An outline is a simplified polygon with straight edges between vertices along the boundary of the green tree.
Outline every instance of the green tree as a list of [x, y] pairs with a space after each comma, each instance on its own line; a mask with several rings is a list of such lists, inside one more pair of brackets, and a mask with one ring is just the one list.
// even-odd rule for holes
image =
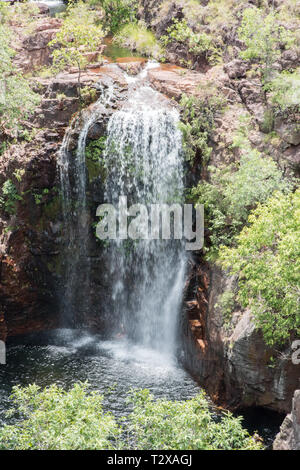
[[39, 95], [32, 91], [27, 80], [23, 78], [14, 66], [12, 60], [14, 55], [14, 51], [10, 46], [11, 36], [11, 32], [5, 24], [0, 24], [0, 42], [1, 46], [0, 51], [0, 134], [4, 135], [10, 130], [14, 131], [21, 127], [20, 121], [27, 118], [34, 110], [40, 99]]
[[221, 265], [232, 273], [239, 275], [239, 287], [238, 298], [243, 307], [250, 307], [253, 314], [257, 327], [262, 329], [266, 342], [270, 345], [281, 344], [287, 341], [293, 331], [299, 335], [300, 331], [300, 224], [300, 190], [298, 189], [295, 193], [285, 194], [278, 192], [263, 205], [259, 205], [249, 217], [249, 227], [245, 227], [237, 238], [237, 246], [233, 248], [221, 247], [220, 252]]
[[126, 427], [119, 427], [112, 415], [103, 411], [101, 395], [97, 392], [88, 392], [88, 384], [77, 383], [68, 391], [64, 391], [55, 384], [43, 390], [34, 384], [24, 388], [14, 387], [12, 396], [14, 407], [7, 413], [16, 420], [13, 425], [6, 425], [0, 428], [0, 450], [46, 450], [129, 449], [172, 449], [181, 450], [204, 449], [261, 449], [263, 444], [249, 435], [241, 424], [242, 418], [235, 418], [229, 413], [223, 413], [219, 422], [215, 421], [203, 392], [193, 399], [185, 401], [168, 401], [164, 399], [155, 400], [148, 390], [133, 391], [129, 399], [134, 411], [125, 418]]
[[159, 449], [168, 450], [227, 450], [258, 449], [262, 448], [261, 443], [255, 441], [241, 425], [242, 417], [235, 418], [229, 413], [223, 413], [219, 422], [214, 420], [206, 398], [204, 392], [199, 393], [196, 397], [185, 401], [171, 401], [164, 399], [155, 400], [148, 390], [133, 391], [132, 399], [134, 406], [133, 412], [129, 417], [134, 449], [143, 450]]
[[109, 33], [114, 34], [123, 26], [128, 23], [136, 23], [136, 17], [138, 1], [136, 0], [90, 0], [90, 4], [96, 6], [100, 5], [103, 9], [105, 14], [103, 22], [104, 27]]
[[103, 412], [102, 403], [103, 397], [95, 392], [87, 393], [87, 384], [79, 384], [74, 385], [68, 392], [60, 388], [56, 384], [42, 390], [36, 385], [31, 385], [25, 388], [15, 387], [12, 395], [14, 407], [10, 414], [18, 413], [22, 418], [16, 425], [6, 425], [0, 429], [0, 449], [21, 450], [64, 450], [109, 449], [113, 448], [113, 441], [119, 437], [120, 430], [113, 417], [108, 413]]
[[245, 147], [240, 160], [237, 164], [233, 164], [225, 166], [219, 168], [210, 166], [210, 182], [202, 181], [196, 187], [192, 189], [190, 194], [193, 201], [197, 204], [204, 204], [206, 219], [206, 225], [210, 232], [210, 241], [212, 246], [210, 250], [210, 255], [214, 257], [220, 245], [232, 245], [234, 238], [246, 222], [250, 210], [254, 208], [257, 203], [266, 201], [273, 193], [276, 189], [288, 190], [290, 185], [283, 178], [283, 174], [277, 167], [276, 163], [269, 157], [264, 156], [256, 150], [249, 147]]
[[280, 15], [272, 10], [267, 16], [261, 9], [254, 7], [244, 9], [241, 26], [238, 31], [240, 39], [244, 42], [246, 49], [240, 53], [241, 57], [248, 60], [258, 59], [262, 66], [263, 82], [268, 83], [273, 77], [274, 72], [273, 65], [280, 56], [280, 47], [290, 47], [294, 42], [294, 37], [290, 31], [280, 24]]
[[95, 15], [84, 2], [80, 1], [76, 4], [70, 3], [66, 11], [66, 16], [60, 29], [57, 33], [55, 38], [48, 44], [54, 48], [52, 53], [53, 61], [53, 70], [60, 71], [65, 69], [69, 66], [76, 66], [78, 69], [78, 95], [81, 103], [82, 102], [81, 89], [81, 75], [82, 71], [88, 63], [86, 53], [97, 52], [104, 36], [103, 30], [101, 26], [95, 24]]

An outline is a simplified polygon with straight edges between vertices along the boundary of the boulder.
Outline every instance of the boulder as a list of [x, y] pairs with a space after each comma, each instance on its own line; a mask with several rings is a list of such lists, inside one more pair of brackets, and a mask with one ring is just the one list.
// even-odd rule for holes
[[291, 413], [287, 415], [282, 424], [280, 428], [280, 431], [277, 435], [273, 445], [273, 450], [300, 450], [300, 390], [296, 390], [294, 394], [292, 405], [292, 409]]
[[247, 70], [249, 70], [250, 66], [249, 63], [243, 61], [239, 59], [236, 59], [224, 65], [224, 69], [225, 71], [228, 75], [230, 79], [245, 78]]
[[278, 117], [279, 118], [275, 118], [274, 129], [286, 143], [296, 146], [300, 144], [300, 128], [298, 123], [294, 122], [289, 122], [288, 120]]

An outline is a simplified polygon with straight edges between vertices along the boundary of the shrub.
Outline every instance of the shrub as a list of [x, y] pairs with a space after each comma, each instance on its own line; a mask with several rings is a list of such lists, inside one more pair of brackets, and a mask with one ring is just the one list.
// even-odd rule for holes
[[193, 96], [183, 95], [180, 102], [181, 110], [181, 116], [180, 129], [183, 135], [183, 142], [186, 159], [192, 163], [194, 162], [196, 155], [200, 152], [204, 163], [208, 163], [212, 149], [209, 145], [209, 139], [214, 129], [214, 125], [215, 115], [223, 109], [225, 104], [225, 100], [217, 94], [216, 90], [208, 85], [206, 88], [203, 88], [201, 97], [197, 98]]
[[37, 105], [40, 101], [40, 97], [32, 91], [28, 83], [15, 68], [12, 62], [14, 52], [10, 47], [11, 33], [7, 26], [0, 24], [0, 41], [1, 45], [0, 52], [0, 133], [5, 134], [9, 128], [15, 130], [21, 127], [20, 120], [28, 117], [34, 110]]
[[194, 398], [186, 401], [169, 401], [165, 399], [155, 400], [148, 390], [134, 391], [132, 398], [134, 406], [133, 412], [129, 417], [131, 425], [129, 428], [133, 436], [134, 448], [144, 450], [158, 449], [169, 450], [214, 450], [221, 449], [225, 450], [242, 449], [259, 449], [263, 446], [254, 440], [242, 427], [240, 418], [234, 418], [231, 413], [224, 413], [218, 423], [213, 418], [203, 391]]
[[179, 22], [178, 18], [173, 20], [173, 25], [167, 29], [167, 35], [161, 37], [161, 40], [164, 46], [166, 46], [174, 41], [179, 43], [187, 47], [187, 52], [195, 56], [202, 55], [206, 58], [209, 63], [213, 64], [217, 63], [219, 59], [221, 54], [219, 50], [211, 36], [204, 32], [195, 33], [189, 26], [185, 18]]
[[119, 45], [131, 49], [132, 51], [136, 51], [142, 55], [148, 56], [157, 59], [161, 59], [163, 56], [163, 50], [162, 48], [151, 31], [147, 30], [146, 26], [141, 22], [137, 24], [128, 24], [121, 28], [119, 32], [114, 38], [114, 42]]
[[137, 5], [138, 1], [134, 0], [90, 0], [90, 6], [96, 6], [100, 5], [103, 9], [105, 14], [103, 21], [103, 25], [104, 29], [114, 35], [123, 25], [128, 23], [132, 23], [136, 21]]
[[289, 72], [285, 71], [281, 73], [274, 79], [270, 83], [266, 88], [271, 94], [271, 101], [275, 108], [281, 113], [286, 113], [284, 112], [295, 110], [295, 112], [300, 112], [300, 69], [293, 72]]
[[22, 200], [22, 198], [18, 193], [18, 191], [16, 187], [13, 182], [9, 179], [4, 182], [4, 183], [2, 187], [2, 196], [0, 196], [0, 204], [8, 214], [14, 214], [16, 210], [16, 202]]
[[75, 4], [71, 3], [67, 8], [66, 15], [62, 26], [57, 33], [55, 38], [48, 44], [55, 47], [52, 53], [53, 61], [53, 70], [57, 72], [62, 70], [71, 65], [78, 67], [78, 94], [81, 102], [82, 101], [81, 90], [81, 72], [87, 63], [86, 53], [91, 52], [97, 52], [104, 36], [104, 33], [101, 27], [95, 24], [95, 16], [88, 6], [81, 1]]
[[210, 233], [211, 251], [210, 255], [214, 256], [220, 245], [230, 245], [234, 240], [234, 238], [246, 222], [250, 210], [254, 208], [257, 203], [266, 201], [276, 189], [288, 190], [289, 185], [283, 178], [282, 172], [278, 169], [275, 162], [270, 158], [262, 155], [255, 149], [250, 149], [244, 150], [239, 163], [221, 167], [222, 168], [209, 167], [211, 174], [211, 182], [201, 181], [196, 188], [191, 189], [191, 196], [195, 203], [204, 205], [206, 217], [206, 225]]
[[12, 412], [18, 413], [23, 418], [15, 425], [7, 425], [0, 429], [0, 449], [21, 450], [75, 450], [98, 449], [113, 449], [112, 441], [119, 437], [119, 428], [114, 419], [110, 414], [103, 412], [102, 403], [103, 397], [95, 392], [87, 393], [87, 384], [75, 384], [68, 392], [54, 385], [42, 390], [35, 384], [24, 388], [14, 387], [12, 396], [15, 408]]
[[242, 58], [250, 60], [256, 59], [262, 64], [263, 83], [268, 83], [273, 77], [273, 65], [280, 56], [280, 47], [289, 47], [293, 44], [294, 40], [293, 34], [280, 24], [280, 15], [272, 11], [267, 16], [258, 8], [253, 7], [244, 9], [241, 26], [238, 31], [240, 39], [244, 42], [246, 49], [240, 53]]
[[68, 391], [64, 391], [55, 384], [43, 390], [34, 384], [24, 388], [14, 387], [12, 396], [14, 407], [8, 414], [17, 418], [15, 424], [3, 426], [0, 430], [0, 450], [44, 450], [129, 449], [168, 449], [182, 450], [205, 449], [262, 449], [262, 444], [251, 437], [241, 424], [242, 418], [235, 418], [229, 413], [223, 413], [218, 421], [214, 420], [203, 391], [193, 399], [185, 401], [168, 401], [164, 399], [155, 400], [148, 390], [133, 391], [130, 398], [134, 410], [126, 419], [126, 429], [119, 427], [110, 413], [104, 413], [102, 406], [102, 396], [95, 392], [88, 393], [87, 384], [77, 383]]
[[257, 327], [262, 329], [265, 340], [269, 345], [282, 344], [287, 341], [293, 331], [298, 335], [300, 334], [300, 310], [299, 306], [300, 264], [300, 189], [294, 193], [286, 194], [277, 191], [264, 205], [260, 205], [249, 215], [249, 227], [245, 227], [237, 238], [237, 246], [233, 248], [221, 247], [220, 252], [221, 265], [239, 276], [239, 286], [238, 299], [244, 307], [250, 307], [253, 314]]

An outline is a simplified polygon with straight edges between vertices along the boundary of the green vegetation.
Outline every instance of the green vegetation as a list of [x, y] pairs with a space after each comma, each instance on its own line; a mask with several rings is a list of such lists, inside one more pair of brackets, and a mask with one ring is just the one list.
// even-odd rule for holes
[[88, 392], [87, 384], [77, 383], [67, 392], [54, 385], [43, 390], [34, 384], [24, 388], [14, 387], [13, 394], [14, 409], [8, 413], [12, 416], [18, 415], [19, 419], [15, 424], [0, 428], [0, 449], [21, 450], [35, 449], [40, 450], [133, 449], [172, 449], [176, 450], [211, 449], [262, 449], [262, 444], [249, 435], [242, 427], [240, 418], [236, 418], [225, 412], [218, 422], [214, 420], [203, 392], [193, 399], [181, 402], [162, 399], [155, 400], [148, 390], [133, 391], [130, 397], [134, 410], [126, 419], [126, 432], [109, 413], [104, 413], [102, 405], [103, 397], [96, 392]]
[[81, 73], [88, 62], [87, 53], [97, 52], [104, 36], [101, 26], [95, 24], [95, 16], [86, 4], [81, 1], [75, 4], [70, 3], [67, 9], [65, 18], [62, 26], [58, 31], [55, 38], [48, 44], [55, 47], [52, 53], [53, 61], [53, 69], [57, 72], [63, 70], [68, 66], [76, 66], [78, 69], [78, 95], [82, 103], [81, 86]]
[[196, 188], [191, 189], [191, 196], [195, 203], [204, 205], [206, 217], [206, 225], [210, 232], [210, 256], [214, 256], [220, 245], [231, 245], [235, 237], [246, 222], [250, 210], [254, 208], [257, 203], [266, 201], [276, 189], [287, 190], [290, 186], [283, 178], [282, 172], [278, 169], [276, 163], [269, 157], [264, 156], [256, 150], [249, 148], [244, 150], [239, 163], [225, 166], [217, 168], [212, 166], [209, 169], [211, 173], [211, 182], [201, 181]]
[[120, 46], [125, 47], [146, 56], [152, 57], [156, 59], [162, 59], [163, 55], [163, 50], [161, 46], [151, 31], [150, 32], [142, 21], [138, 23], [128, 24], [121, 28], [120, 30], [114, 38], [114, 42]]
[[87, 146], [85, 151], [86, 161], [89, 177], [89, 181], [91, 181], [95, 178], [99, 176], [101, 177], [102, 181], [106, 179], [107, 174], [107, 170], [105, 162], [103, 157], [103, 153], [105, 149], [106, 143], [106, 135], [96, 140], [91, 140]]
[[255, 7], [247, 8], [243, 11], [243, 16], [241, 25], [239, 29], [239, 38], [245, 43], [246, 49], [240, 53], [241, 57], [248, 60], [258, 60], [261, 66], [263, 83], [267, 83], [274, 78], [274, 64], [280, 56], [282, 47], [288, 48], [292, 46], [295, 40], [294, 35], [281, 24], [281, 19], [279, 14], [272, 10], [267, 16], [263, 11]]
[[182, 131], [184, 148], [186, 159], [193, 164], [197, 155], [201, 155], [203, 163], [208, 163], [212, 149], [209, 143], [209, 139], [212, 134], [215, 127], [215, 115], [224, 108], [226, 101], [223, 97], [217, 94], [216, 89], [208, 84], [206, 87], [201, 90], [201, 97], [197, 98], [193, 96], [183, 95], [180, 102], [181, 110], [181, 117], [180, 130]]
[[102, 23], [104, 30], [112, 34], [116, 34], [122, 26], [128, 23], [132, 23], [136, 22], [136, 17], [138, 0], [90, 0], [89, 2], [91, 6], [100, 7], [104, 10], [104, 17]]
[[300, 67], [298, 69], [292, 72], [285, 71], [277, 75], [277, 77], [272, 80], [266, 88], [266, 90], [270, 92], [271, 96], [271, 102], [277, 112], [284, 114], [288, 111], [290, 117], [295, 113], [300, 113]]
[[299, 306], [300, 264], [300, 189], [294, 193], [286, 194], [277, 191], [264, 205], [260, 205], [249, 215], [249, 227], [245, 227], [237, 238], [237, 246], [232, 248], [221, 247], [220, 252], [221, 265], [239, 276], [239, 286], [238, 299], [244, 307], [250, 307], [255, 319], [257, 327], [261, 328], [267, 343], [271, 345], [284, 343], [289, 339], [291, 332], [300, 333], [300, 310]]
[[[215, 42], [211, 36], [204, 32], [195, 33], [189, 26], [186, 19], [181, 20], [173, 19], [173, 25], [167, 29], [167, 35], [161, 37], [161, 40], [164, 46], [166, 46], [173, 42], [176, 42], [187, 49], [187, 53], [196, 56], [202, 55], [211, 65], [216, 63], [220, 60], [221, 53]], [[184, 65], [188, 65], [187, 61]]]
[[0, 449], [21, 450], [36, 450], [109, 449], [113, 448], [111, 441], [119, 435], [119, 429], [113, 417], [109, 414], [103, 412], [102, 405], [103, 397], [95, 392], [86, 393], [86, 384], [76, 384], [67, 392], [54, 385], [41, 391], [37, 385], [31, 385], [26, 388], [15, 387], [13, 393], [13, 399], [15, 407], [15, 412], [19, 413], [22, 418], [16, 425], [4, 426], [0, 431]]
[[0, 52], [0, 138], [9, 132], [15, 132], [22, 127], [21, 121], [29, 116], [34, 110], [41, 98], [32, 91], [27, 80], [23, 78], [21, 74], [16, 69], [12, 62], [14, 51], [10, 48], [11, 32], [7, 25], [0, 23], [0, 41], [1, 45]]
[[14, 214], [16, 211], [16, 202], [22, 200], [22, 196], [20, 196], [17, 189], [15, 185], [11, 180], [10, 178], [3, 183], [2, 188], [2, 194], [0, 197], [0, 205], [4, 210], [6, 212], [9, 214]]

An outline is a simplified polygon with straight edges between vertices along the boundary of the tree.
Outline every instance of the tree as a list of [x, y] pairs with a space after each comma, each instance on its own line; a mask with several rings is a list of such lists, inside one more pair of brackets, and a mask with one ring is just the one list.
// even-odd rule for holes
[[221, 247], [220, 252], [221, 265], [232, 273], [239, 275], [239, 289], [238, 298], [243, 307], [251, 308], [257, 327], [262, 329], [267, 344], [272, 345], [285, 343], [293, 331], [300, 335], [300, 254], [300, 189], [293, 193], [285, 194], [278, 192], [263, 205], [259, 205], [249, 217], [250, 227], [245, 227], [237, 238], [237, 246], [233, 248]]
[[0, 134], [4, 135], [10, 130], [16, 131], [20, 127], [20, 120], [27, 118], [29, 114], [33, 112], [40, 99], [39, 95], [32, 91], [27, 80], [23, 78], [13, 65], [12, 59], [14, 55], [14, 51], [10, 48], [11, 33], [8, 27], [4, 24], [0, 24], [0, 45], [1, 43], [0, 53]]
[[191, 400], [183, 401], [168, 401], [164, 399], [155, 400], [148, 390], [133, 391], [129, 399], [133, 406], [133, 412], [120, 420], [126, 423], [126, 428], [119, 426], [111, 414], [104, 412], [102, 404], [103, 397], [97, 392], [88, 392], [88, 383], [77, 383], [68, 392], [54, 384], [42, 391], [36, 384], [24, 388], [14, 387], [12, 397], [14, 407], [7, 413], [17, 419], [12, 425], [6, 425], [0, 428], [0, 450], [83, 450], [160, 449], [190, 450], [195, 449], [262, 449], [262, 443], [251, 437], [241, 424], [242, 418], [235, 418], [229, 413], [223, 413], [218, 423], [214, 420], [207, 400], [203, 392]]
[[86, 4], [81, 1], [75, 4], [70, 3], [66, 11], [66, 17], [60, 29], [53, 40], [48, 44], [54, 48], [52, 55], [53, 59], [53, 69], [56, 71], [64, 70], [67, 66], [76, 66], [78, 69], [78, 94], [80, 102], [82, 102], [81, 91], [81, 72], [87, 64], [87, 60], [86, 53], [97, 52], [104, 36], [104, 33], [101, 27], [95, 24], [95, 18], [93, 13]]
[[280, 56], [280, 47], [290, 47], [294, 42], [294, 38], [291, 32], [280, 24], [280, 16], [272, 10], [267, 16], [259, 8], [253, 7], [251, 8], [246, 8], [243, 13], [242, 23], [238, 31], [240, 39], [244, 42], [246, 49], [240, 53], [241, 57], [248, 60], [258, 59], [262, 65], [263, 83], [268, 83], [273, 77], [273, 65]]

